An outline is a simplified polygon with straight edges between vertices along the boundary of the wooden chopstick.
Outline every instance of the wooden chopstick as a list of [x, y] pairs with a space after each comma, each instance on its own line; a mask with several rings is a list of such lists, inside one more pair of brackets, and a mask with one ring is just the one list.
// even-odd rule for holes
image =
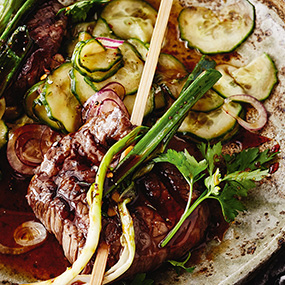
[[144, 113], [148, 95], [151, 87], [154, 75], [162, 45], [172, 5], [173, 0], [162, 0], [159, 9], [155, 26], [152, 36], [149, 49], [146, 60], [135, 101], [131, 117], [132, 124], [137, 125], [141, 125], [143, 120]]
[[101, 285], [103, 280], [109, 252], [109, 247], [105, 242], [101, 243], [99, 248], [98, 249], [95, 262], [93, 268], [90, 281], [90, 285]]
[[[151, 39], [150, 45], [146, 60], [135, 101], [132, 113], [131, 119], [131, 123], [135, 125], [141, 125], [143, 120], [144, 113], [148, 95], [149, 94], [156, 68], [164, 37], [173, 1], [174, 0], [161, 0], [161, 1], [154, 29]], [[109, 250], [108, 246], [105, 243], [105, 246], [100, 246], [98, 250], [91, 277], [90, 285], [101, 285], [103, 281], [105, 269], [107, 261]]]

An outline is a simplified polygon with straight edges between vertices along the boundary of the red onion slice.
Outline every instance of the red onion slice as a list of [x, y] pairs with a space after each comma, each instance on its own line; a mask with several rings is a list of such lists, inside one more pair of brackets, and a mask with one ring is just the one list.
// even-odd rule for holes
[[104, 47], [109, 48], [115, 49], [122, 45], [124, 42], [124, 40], [112, 39], [113, 38], [101, 37], [97, 37], [96, 39], [101, 42], [101, 43]]
[[18, 227], [16, 229], [14, 232], [14, 239], [17, 244], [21, 246], [19, 247], [12, 247], [6, 246], [0, 243], [0, 253], [2, 254], [19, 255], [27, 252], [42, 244], [45, 241], [47, 237], [47, 231], [43, 225], [37, 222], [33, 221], [27, 221], [22, 224]]
[[105, 113], [109, 112], [113, 110], [117, 107], [129, 117], [129, 114], [125, 106], [120, 98], [116, 93], [114, 90], [107, 88], [103, 88], [98, 92], [91, 96], [85, 103], [82, 112], [82, 118], [84, 122], [96, 116], [100, 116], [100, 113]]
[[7, 156], [9, 163], [13, 169], [19, 173], [26, 175], [33, 175], [35, 167], [39, 165], [42, 159], [40, 147], [40, 139], [42, 132], [48, 127], [44, 125], [30, 124], [29, 125], [25, 125], [16, 129], [9, 140], [7, 146]]
[[125, 90], [124, 86], [121, 83], [117, 82], [111, 82], [107, 84], [100, 90], [104, 89], [102, 90], [106, 89], [110, 89], [114, 91], [120, 98], [122, 101], [124, 98], [126, 93]]
[[242, 102], [250, 104], [257, 110], [258, 114], [257, 119], [253, 122], [247, 122], [238, 116], [234, 114], [233, 115], [229, 109], [228, 109], [226, 104], [223, 105], [223, 110], [228, 114], [237, 120], [238, 123], [247, 130], [250, 131], [257, 131], [263, 128], [267, 122], [267, 112], [263, 104], [255, 98], [253, 96], [245, 94], [241, 94], [239, 95], [234, 95], [229, 97], [224, 100], [225, 103], [229, 103], [233, 101]]
[[[43, 151], [47, 151], [42, 149], [44, 147], [43, 143], [43, 139], [48, 139], [48, 135], [43, 138], [43, 134], [50, 131], [53, 132], [49, 127], [45, 125], [35, 124], [27, 124], [16, 129], [10, 138], [7, 145], [7, 158], [11, 167], [17, 172], [24, 175], [33, 175], [36, 167], [40, 165], [43, 159]], [[45, 144], [52, 144], [46, 141]], [[49, 139], [53, 139], [50, 135]]]

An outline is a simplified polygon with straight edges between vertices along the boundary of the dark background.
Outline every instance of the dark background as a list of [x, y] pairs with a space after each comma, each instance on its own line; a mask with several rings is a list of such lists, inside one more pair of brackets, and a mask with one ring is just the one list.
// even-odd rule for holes
[[264, 264], [255, 272], [251, 275], [250, 279], [241, 284], [246, 285], [285, 285], [285, 241], [283, 238], [281, 247], [279, 251], [270, 258], [270, 260]]

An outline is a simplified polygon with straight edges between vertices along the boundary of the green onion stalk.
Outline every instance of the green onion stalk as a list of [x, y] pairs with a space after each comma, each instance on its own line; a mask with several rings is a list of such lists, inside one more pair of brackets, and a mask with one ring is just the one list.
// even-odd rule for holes
[[[129, 175], [134, 172], [134, 170], [146, 160], [152, 158], [155, 151], [161, 143], [164, 143], [164, 147], [171, 137], [175, 134], [183, 120], [192, 106], [214, 85], [221, 76], [221, 75], [216, 69], [209, 69], [200, 74], [180, 95], [178, 98], [168, 110], [145, 135], [133, 148], [118, 165], [113, 171], [114, 177], [114, 185], [108, 190], [107, 194], [114, 190], [120, 182], [121, 182]], [[189, 76], [193, 76], [192, 72]]]
[[0, 97], [1, 97], [5, 89], [9, 84], [19, 69], [32, 45], [32, 41], [30, 37], [26, 25], [19, 26], [20, 23], [27, 14], [29, 12], [37, 5], [38, 0], [29, 0], [25, 1], [11, 0], [0, 0], [0, 67], [1, 65], [0, 74]]
[[2, 34], [5, 29], [19, 8], [23, 3], [25, 1], [17, 0], [1, 0], [0, 3], [0, 34]]
[[[27, 13], [31, 11], [31, 9], [35, 8], [37, 4], [40, 1], [36, 0], [28, 0], [23, 4], [22, 5], [23, 1], [15, 0], [9, 0], [5, 1], [1, 1], [0, 4], [0, 9], [2, 8], [1, 12], [0, 23], [0, 34], [1, 32], [0, 41], [0, 50], [2, 46], [2, 45], [6, 43], [9, 38], [12, 34], [17, 28], [20, 22]], [[3, 4], [3, 8], [1, 7]]]

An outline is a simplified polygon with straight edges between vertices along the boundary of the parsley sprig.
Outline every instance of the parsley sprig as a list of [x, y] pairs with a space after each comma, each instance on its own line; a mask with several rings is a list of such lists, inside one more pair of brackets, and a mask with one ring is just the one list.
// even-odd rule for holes
[[[261, 153], [258, 148], [247, 149], [235, 154], [231, 156], [227, 155], [222, 155], [222, 144], [218, 143], [212, 146], [203, 143], [198, 147], [204, 159], [199, 162], [185, 150], [182, 152], [178, 152], [172, 149], [154, 159], [155, 163], [162, 162], [168, 162], [175, 165], [189, 184], [190, 188], [188, 201], [185, 210], [180, 219], [173, 229], [161, 243], [162, 247], [166, 245], [176, 233], [183, 223], [198, 206], [205, 200], [210, 198], [215, 199], [220, 203], [224, 217], [227, 222], [232, 222], [240, 210], [244, 212], [245, 208], [239, 198], [247, 196], [248, 190], [255, 187], [255, 181], [259, 181], [268, 175], [269, 171], [264, 165], [273, 159], [276, 153], [269, 153], [269, 149]], [[192, 205], [191, 203], [194, 183], [204, 178], [205, 190]], [[223, 176], [217, 164], [223, 160], [226, 167], [226, 171]]]

